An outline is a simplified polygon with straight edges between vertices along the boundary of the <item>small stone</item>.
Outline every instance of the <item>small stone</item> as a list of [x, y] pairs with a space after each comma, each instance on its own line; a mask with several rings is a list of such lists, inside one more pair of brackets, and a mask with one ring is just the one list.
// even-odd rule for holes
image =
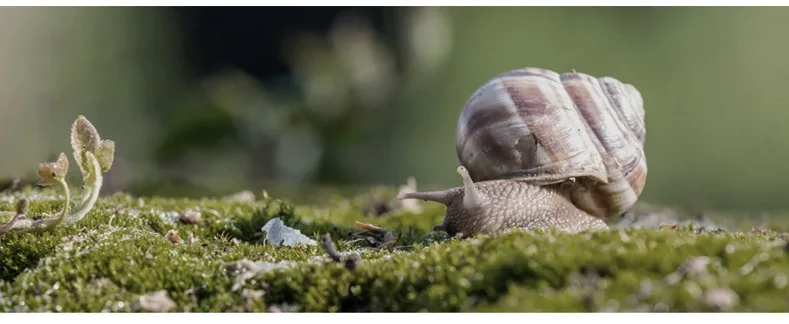
[[707, 292], [705, 298], [707, 306], [717, 311], [729, 311], [737, 304], [739, 300], [739, 296], [735, 292], [728, 288], [715, 288]]

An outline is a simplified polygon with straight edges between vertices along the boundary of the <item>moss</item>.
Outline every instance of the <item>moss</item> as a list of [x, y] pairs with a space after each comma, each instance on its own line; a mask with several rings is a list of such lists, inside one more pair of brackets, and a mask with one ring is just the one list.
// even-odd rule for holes
[[[113, 194], [102, 198], [84, 220], [46, 233], [10, 233], [0, 239], [0, 311], [141, 311], [140, 296], [165, 289], [180, 311], [268, 311], [272, 307], [294, 311], [709, 311], [727, 309], [738, 311], [776, 311], [789, 307], [789, 256], [785, 241], [771, 231], [698, 231], [691, 228], [664, 230], [634, 228], [573, 235], [560, 233], [514, 231], [496, 235], [457, 240], [429, 230], [443, 218], [443, 207], [425, 203], [422, 213], [406, 212], [393, 200], [395, 188], [375, 188], [368, 193], [351, 197], [338, 197], [325, 206], [296, 205], [262, 194], [256, 200], [236, 200], [224, 198], [178, 199]], [[353, 271], [325, 256], [319, 245], [304, 247], [279, 247], [264, 243], [263, 224], [276, 217], [317, 241], [325, 233], [331, 234], [341, 252], [359, 254], [361, 261]], [[30, 214], [51, 213], [60, 209], [57, 191], [27, 188], [19, 192], [0, 194], [0, 210], [11, 211], [15, 200], [26, 196], [31, 202]], [[391, 229], [397, 241], [394, 250], [378, 250], [357, 235], [356, 220]], [[728, 304], [713, 303], [710, 296], [720, 287], [735, 294]], [[182, 223], [177, 216], [189, 210], [198, 211], [203, 221], [198, 224]], [[183, 241], [176, 245], [164, 237], [169, 231], [176, 231]], [[368, 213], [370, 203], [383, 204], [385, 213]], [[250, 269], [237, 264], [241, 259], [260, 263]], [[773, 222], [775, 228], [786, 228], [785, 224]]]

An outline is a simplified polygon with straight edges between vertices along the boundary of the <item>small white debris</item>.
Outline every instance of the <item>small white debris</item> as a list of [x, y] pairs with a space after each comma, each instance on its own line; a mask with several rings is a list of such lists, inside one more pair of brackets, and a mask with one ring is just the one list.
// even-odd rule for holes
[[177, 304], [173, 300], [168, 297], [166, 290], [160, 290], [140, 297], [139, 302], [143, 310], [150, 312], [169, 312], [177, 307]]
[[707, 274], [707, 268], [711, 261], [709, 257], [703, 256], [698, 257], [693, 257], [688, 259], [683, 266], [683, 270], [690, 275], [694, 275], [698, 276]]
[[241, 294], [242, 298], [244, 298], [248, 300], [259, 300], [264, 294], [265, 296], [265, 292], [261, 290], [256, 290], [244, 289]]
[[774, 286], [778, 289], [782, 289], [789, 283], [789, 279], [788, 279], [786, 274], [782, 273], [777, 273], [773, 280]]
[[265, 224], [261, 229], [262, 231], [266, 232], [266, 236], [265, 241], [271, 244], [278, 246], [313, 245], [317, 245], [317, 242], [304, 235], [298, 230], [285, 226], [280, 218], [274, 218]]
[[[420, 213], [424, 210], [420, 203], [420, 200], [416, 199], [406, 199], [399, 201], [402, 208], [407, 211], [413, 213]], [[407, 178], [407, 184], [403, 186], [400, 186], [399, 191], [408, 193], [412, 192], [416, 192], [417, 186], [416, 179], [412, 176]]]
[[706, 297], [706, 302], [707, 306], [715, 310], [720, 311], [730, 311], [739, 301], [739, 296], [735, 292], [730, 289], [726, 288], [717, 288], [707, 292]]
[[63, 250], [68, 251], [73, 249], [75, 245], [77, 245], [83, 242], [87, 239], [85, 237], [77, 235], [69, 235], [71, 236], [66, 236], [61, 239], [64, 243], [65, 242], [62, 246]]
[[178, 215], [178, 218], [182, 223], [187, 224], [201, 224], [203, 221], [200, 211], [189, 209], [183, 213]]
[[269, 272], [278, 269], [294, 266], [298, 263], [291, 261], [284, 261], [275, 263], [263, 261], [258, 262], [254, 262], [244, 259], [231, 263], [230, 265], [235, 268], [238, 274], [234, 279], [234, 284], [231, 291], [236, 291], [241, 288], [247, 280], [254, 277], [259, 274]]
[[248, 190], [246, 190], [227, 196], [225, 196], [224, 199], [229, 201], [240, 202], [254, 202], [256, 198], [254, 193]]

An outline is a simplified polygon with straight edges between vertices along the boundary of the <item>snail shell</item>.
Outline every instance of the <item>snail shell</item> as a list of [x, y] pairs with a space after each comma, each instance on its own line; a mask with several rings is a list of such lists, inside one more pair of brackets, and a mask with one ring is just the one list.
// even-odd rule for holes
[[644, 152], [645, 130], [643, 99], [635, 87], [610, 77], [595, 77], [574, 71], [562, 74], [539, 68], [522, 68], [498, 75], [481, 86], [468, 100], [459, 117], [456, 137], [457, 153], [461, 165], [465, 166], [474, 182], [498, 179], [506, 179], [526, 181], [543, 186], [554, 185], [563, 189], [577, 207], [598, 218], [606, 218], [619, 215], [633, 206], [645, 186], [647, 171], [646, 157]]

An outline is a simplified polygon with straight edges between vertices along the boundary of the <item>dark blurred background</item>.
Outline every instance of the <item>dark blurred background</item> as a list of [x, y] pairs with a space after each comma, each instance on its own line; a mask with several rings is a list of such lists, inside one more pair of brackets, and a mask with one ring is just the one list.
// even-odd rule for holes
[[65, 151], [70, 156], [69, 127], [79, 113], [88, 116], [103, 137], [117, 141], [116, 164], [107, 176], [106, 192], [125, 191], [139, 195], [223, 195], [242, 190], [265, 191], [306, 202], [323, 188], [361, 189], [371, 185], [400, 185], [413, 175], [422, 189], [459, 185], [454, 140], [457, 117], [465, 101], [483, 82], [504, 71], [529, 65], [563, 72], [573, 69], [597, 76], [612, 76], [637, 86], [645, 99], [649, 174], [643, 201], [689, 207], [763, 211], [789, 208], [789, 175], [783, 169], [789, 162], [787, 73], [789, 69], [789, 8], [607, 8], [603, 7], [443, 8], [215, 8], [0, 8], [0, 178], [35, 177], [35, 165]]

